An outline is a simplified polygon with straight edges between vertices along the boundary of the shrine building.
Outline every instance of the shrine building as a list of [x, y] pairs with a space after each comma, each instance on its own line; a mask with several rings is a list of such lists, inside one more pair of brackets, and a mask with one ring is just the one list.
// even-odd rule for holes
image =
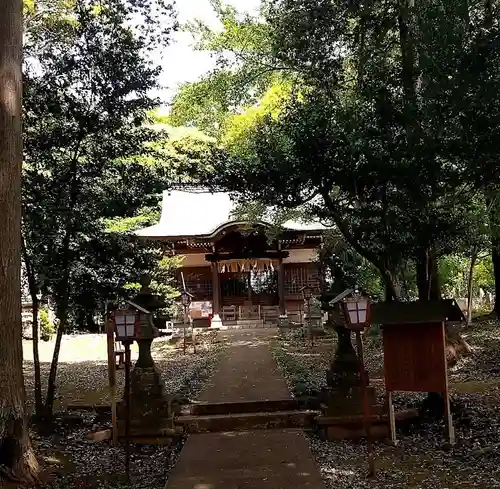
[[304, 306], [304, 286], [318, 291], [320, 274], [317, 262], [317, 251], [322, 242], [326, 227], [318, 223], [294, 221], [285, 222], [271, 239], [266, 232], [271, 224], [266, 222], [251, 223], [234, 218], [235, 205], [227, 193], [210, 193], [206, 191], [173, 190], [164, 192], [161, 216], [159, 223], [136, 232], [138, 236], [163, 242], [169, 251], [182, 258], [182, 264], [178, 272], [180, 282], [193, 297], [190, 309], [194, 324], [208, 324], [210, 316], [212, 326], [220, 327], [245, 324], [255, 326], [278, 322], [280, 316], [287, 316], [293, 321], [301, 322]]

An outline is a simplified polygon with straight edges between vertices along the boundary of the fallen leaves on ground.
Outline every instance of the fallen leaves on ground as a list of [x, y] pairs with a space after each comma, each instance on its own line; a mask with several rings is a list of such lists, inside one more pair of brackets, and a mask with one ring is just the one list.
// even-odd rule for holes
[[[497, 454], [500, 447], [500, 413], [498, 409], [500, 402], [500, 327], [496, 321], [476, 323], [468, 328], [463, 328], [462, 333], [473, 348], [473, 355], [462, 359], [449, 372], [453, 402], [464, 416], [460, 419], [455, 418], [457, 445], [451, 448], [446, 444], [444, 422], [426, 422], [398, 432], [398, 444], [395, 448], [383, 442], [375, 443], [377, 475], [372, 479], [367, 478], [367, 444], [347, 441], [331, 442], [322, 440], [315, 434], [310, 434], [310, 446], [328, 489], [350, 488], [355, 489], [473, 489], [491, 489], [500, 487], [500, 466], [497, 460]], [[273, 352], [292, 392], [313, 391], [326, 386], [326, 371], [333, 357], [336, 346], [335, 337], [316, 341], [314, 346], [297, 334], [283, 335], [273, 347]], [[381, 400], [384, 392], [383, 375], [383, 358], [380, 336], [368, 333], [364, 338], [366, 367]], [[423, 399], [426, 394], [410, 393], [396, 393], [395, 398], [395, 408], [416, 407]]]
[[[110, 428], [109, 416], [87, 411], [77, 411], [57, 414], [54, 431], [48, 435], [33, 430], [31, 437], [37, 451], [41, 455], [44, 467], [49, 467], [54, 476], [48, 488], [55, 489], [73, 488], [78, 489], [115, 489], [123, 487], [136, 488], [163, 489], [169, 473], [175, 462], [183, 443], [182, 439], [170, 446], [132, 446], [131, 463], [132, 485], [124, 485], [124, 446], [114, 448], [107, 442], [95, 442], [85, 439], [92, 430]], [[206, 342], [198, 346], [197, 353], [193, 354], [191, 345], [185, 356], [180, 349], [172, 348], [161, 338], [153, 343], [152, 353], [166, 386], [167, 392], [194, 399], [209, 379], [224, 347], [216, 343]], [[87, 344], [100, 345], [99, 351], [93, 354], [91, 349], [79, 353], [79, 361], [64, 362], [59, 365], [57, 385], [58, 406], [63, 407], [70, 403], [79, 402], [100, 405], [109, 403], [107, 365], [102, 353], [103, 343], [105, 352], [105, 337], [94, 338], [99, 335], [88, 335]], [[32, 405], [33, 367], [29, 360], [25, 365], [27, 390]], [[121, 399], [125, 375], [121, 369], [117, 374], [117, 391]], [[72, 347], [81, 349], [86, 343], [81, 335]], [[42, 366], [44, 375], [49, 366], [44, 362]], [[64, 347], [71, 348], [71, 341], [66, 340]]]

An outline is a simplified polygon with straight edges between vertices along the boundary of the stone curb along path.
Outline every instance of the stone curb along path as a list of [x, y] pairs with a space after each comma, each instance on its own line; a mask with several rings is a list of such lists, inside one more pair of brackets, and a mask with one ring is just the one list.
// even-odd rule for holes
[[[196, 434], [190, 435], [164, 489], [324, 489], [324, 485], [309, 448], [308, 442], [302, 430], [294, 429], [260, 429], [262, 430]], [[230, 345], [209, 385], [199, 397], [199, 401], [208, 403], [291, 399], [291, 395], [268, 347], [269, 340], [276, 334], [275, 330], [240, 330], [221, 333], [229, 339]]]

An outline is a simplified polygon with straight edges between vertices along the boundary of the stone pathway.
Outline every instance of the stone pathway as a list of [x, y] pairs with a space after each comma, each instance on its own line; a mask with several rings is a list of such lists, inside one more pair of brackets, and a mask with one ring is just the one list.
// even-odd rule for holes
[[257, 330], [235, 330], [218, 333], [229, 340], [231, 345], [219, 365], [216, 373], [210, 383], [200, 395], [198, 400], [202, 402], [216, 402], [249, 401], [284, 399], [291, 398], [284, 379], [279, 372], [276, 363], [270, 355], [268, 344], [270, 339], [277, 333], [274, 329], [261, 329]]
[[[304, 433], [300, 430], [256, 430], [245, 432], [211, 433], [191, 435], [184, 446], [177, 464], [169, 478], [166, 489], [292, 489], [324, 489], [322, 479], [315, 465]], [[229, 338], [231, 344], [210, 384], [199, 397], [200, 402], [217, 402], [271, 400], [287, 399], [291, 397], [284, 380], [269, 352], [268, 342], [276, 332], [272, 330], [244, 330], [221, 333]]]

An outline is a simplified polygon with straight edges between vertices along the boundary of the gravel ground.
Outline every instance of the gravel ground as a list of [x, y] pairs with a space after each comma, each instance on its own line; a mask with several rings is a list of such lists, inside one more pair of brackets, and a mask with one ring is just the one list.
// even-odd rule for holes
[[[382, 442], [375, 444], [377, 473], [374, 479], [367, 479], [366, 445], [362, 443], [324, 441], [315, 435], [310, 435], [311, 448], [328, 489], [350, 488], [447, 489], [491, 489], [500, 487], [500, 468], [497, 453], [500, 448], [500, 413], [497, 408], [500, 403], [500, 326], [494, 322], [481, 322], [461, 331], [473, 348], [473, 355], [460, 361], [450, 372], [452, 399], [462, 416], [454, 418], [458, 444], [451, 449], [445, 442], [443, 422], [422, 422], [398, 433], [399, 444], [396, 448]], [[297, 336], [284, 334], [273, 348], [273, 353], [292, 391], [298, 394], [317, 389], [326, 384], [325, 372], [335, 350], [335, 342], [332, 338], [320, 340], [312, 347]], [[380, 337], [369, 333], [364, 340], [366, 365], [372, 382], [381, 397], [384, 389], [381, 367], [383, 360]], [[397, 393], [395, 400], [395, 407], [406, 407], [417, 406], [423, 395]]]
[[[36, 432], [31, 433], [32, 440], [45, 465], [53, 467], [49, 470], [55, 474], [44, 487], [52, 489], [73, 488], [106, 489], [126, 487], [135, 488], [163, 489], [171, 469], [174, 465], [184, 440], [180, 440], [172, 446], [133, 446], [131, 460], [132, 483], [127, 486], [123, 480], [124, 447], [113, 448], [106, 442], [94, 442], [86, 440], [86, 436], [92, 431], [110, 426], [109, 417], [86, 411], [72, 411], [70, 415], [63, 414], [56, 420], [54, 432], [46, 435]], [[101, 405], [107, 403], [107, 371], [101, 348], [92, 349], [87, 346], [101, 344], [103, 340], [87, 334], [87, 339], [80, 337], [66, 341], [66, 357], [71, 344], [80, 351], [79, 359], [61, 363], [58, 376], [59, 405], [63, 406], [70, 402], [93, 402]], [[186, 356], [160, 339], [154, 342], [152, 351], [169, 393], [177, 393], [194, 400], [211, 375], [225, 346], [208, 341], [198, 347], [198, 353], [193, 355], [191, 346]], [[118, 371], [118, 390], [123, 384], [123, 371]], [[25, 371], [31, 373], [32, 367], [28, 360]], [[82, 344], [87, 344], [85, 355], [81, 351]], [[32, 379], [27, 377], [27, 387], [31, 387]]]

